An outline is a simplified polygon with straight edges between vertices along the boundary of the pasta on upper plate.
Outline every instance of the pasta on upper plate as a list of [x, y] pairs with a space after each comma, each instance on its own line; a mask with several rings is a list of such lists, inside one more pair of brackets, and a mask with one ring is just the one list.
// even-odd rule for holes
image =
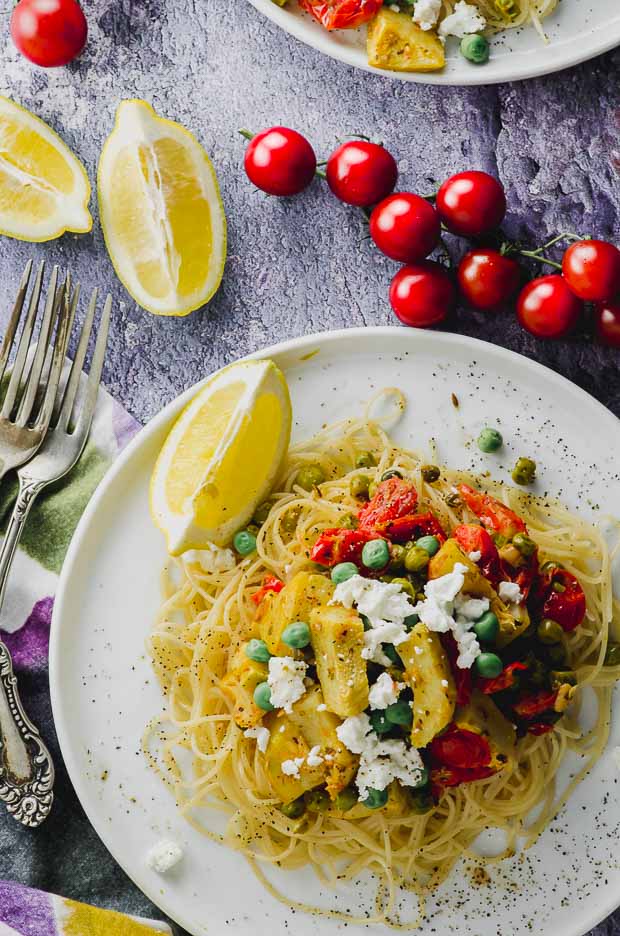
[[464, 57], [475, 64], [483, 64], [489, 57], [488, 37], [504, 30], [529, 25], [537, 29], [544, 41], [543, 21], [554, 12], [560, 0], [398, 0], [392, 4], [384, 0], [271, 0], [279, 6], [298, 5], [328, 30], [351, 29], [367, 26], [367, 51], [369, 64], [380, 69], [405, 72], [428, 72], [442, 69], [445, 64], [445, 41], [452, 36], [461, 40], [460, 50]]
[[[400, 925], [395, 896], [400, 888], [417, 894], [422, 916], [424, 895], [440, 884], [485, 828], [503, 830], [506, 856], [533, 843], [603, 751], [608, 736], [612, 687], [620, 675], [620, 648], [608, 636], [620, 613], [612, 592], [609, 548], [597, 529], [556, 502], [472, 474], [426, 463], [415, 453], [394, 445], [373, 401], [362, 418], [327, 427], [316, 436], [289, 449], [271, 493], [230, 545], [191, 551], [168, 561], [163, 576], [164, 600], [147, 647], [166, 698], [165, 711], [148, 726], [143, 748], [189, 821], [207, 835], [239, 850], [275, 897], [305, 910], [269, 880], [269, 866], [292, 870], [309, 864], [328, 885], [370, 872], [378, 879], [376, 915], [359, 921]], [[581, 767], [567, 786], [555, 783], [558, 770], [568, 751], [582, 756]], [[585, 728], [579, 712], [586, 692], [596, 700], [596, 719]], [[222, 837], [209, 828], [208, 812], [214, 808], [229, 816]], [[399, 390], [384, 391], [396, 412], [405, 405]], [[324, 913], [352, 918], [336, 908]]]

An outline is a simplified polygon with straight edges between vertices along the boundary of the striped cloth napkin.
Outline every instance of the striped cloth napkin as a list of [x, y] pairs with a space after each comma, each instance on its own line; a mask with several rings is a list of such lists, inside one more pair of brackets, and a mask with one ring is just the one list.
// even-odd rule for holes
[[[11, 574], [0, 618], [0, 635], [10, 649], [22, 691], [22, 698], [27, 711], [33, 712], [36, 700], [29, 697], [29, 687], [47, 684], [48, 650], [52, 608], [60, 571], [71, 537], [89, 499], [112, 461], [140, 428], [136, 421], [102, 389], [100, 393], [90, 438], [82, 458], [66, 478], [43, 493], [33, 507]], [[170, 935], [172, 930], [167, 925], [85, 905], [9, 881], [0, 881], [0, 936], [147, 936], [164, 933]], [[17, 483], [7, 479], [0, 489], [0, 517], [4, 526], [17, 490]], [[51, 726], [43, 723], [40, 727], [44, 738], [51, 737]], [[37, 841], [33, 837], [32, 847], [36, 849]], [[39, 835], [46, 835], [44, 825]]]

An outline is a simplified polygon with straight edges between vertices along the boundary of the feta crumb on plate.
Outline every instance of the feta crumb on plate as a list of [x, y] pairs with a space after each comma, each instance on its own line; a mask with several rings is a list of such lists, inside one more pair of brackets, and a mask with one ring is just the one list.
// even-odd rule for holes
[[175, 843], [169, 840], [162, 840], [152, 847], [148, 852], [146, 858], [146, 862], [149, 867], [158, 873], [164, 874], [170, 870], [180, 862], [183, 857], [183, 849]]
[[467, 35], [482, 31], [486, 26], [486, 20], [481, 14], [478, 8], [469, 3], [464, 0], [459, 0], [455, 7], [454, 12], [446, 17], [439, 25], [439, 34], [444, 37], [450, 35], [462, 38]]

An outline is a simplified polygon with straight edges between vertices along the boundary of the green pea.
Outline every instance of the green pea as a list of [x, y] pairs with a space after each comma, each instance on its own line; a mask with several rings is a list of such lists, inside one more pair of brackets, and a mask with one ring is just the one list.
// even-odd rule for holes
[[433, 483], [440, 478], [440, 470], [437, 466], [433, 465], [425, 465], [421, 467], [421, 473], [423, 480], [427, 483]]
[[350, 492], [353, 497], [367, 499], [370, 480], [366, 475], [357, 475], [350, 479], [349, 488]]
[[253, 696], [255, 704], [261, 709], [265, 711], [273, 711], [274, 707], [271, 702], [271, 689], [266, 681], [258, 684], [254, 691]]
[[550, 645], [562, 642], [564, 632], [561, 626], [555, 621], [551, 619], [545, 618], [539, 624], [537, 628], [537, 634], [538, 638], [542, 643]]
[[522, 486], [531, 484], [535, 480], [536, 474], [536, 463], [532, 459], [524, 457], [520, 457], [517, 461], [512, 473], [512, 478], [515, 483]]
[[243, 530], [236, 533], [233, 539], [233, 545], [236, 552], [243, 556], [247, 556], [256, 550], [256, 537], [247, 530]]
[[363, 805], [370, 809], [378, 809], [383, 807], [387, 804], [388, 798], [388, 789], [382, 790], [369, 789], [367, 792], [367, 798], [363, 801]]
[[[566, 650], [563, 644], [559, 643], [547, 647], [547, 655], [552, 664], [557, 667], [560, 667], [565, 665], [567, 661], [567, 655]], [[620, 656], [619, 661], [620, 663]]]
[[412, 584], [407, 578], [401, 577], [394, 577], [392, 580], [392, 584], [398, 584], [405, 593], [413, 599], [415, 599], [416, 593], [415, 589]]
[[604, 666], [616, 666], [620, 665], [620, 644], [616, 643], [610, 642], [607, 647], [604, 660]]
[[413, 812], [417, 814], [424, 814], [432, 810], [434, 803], [430, 789], [431, 788], [425, 787], [426, 788], [415, 789], [411, 792], [410, 799]]
[[482, 35], [478, 34], [470, 34], [463, 37], [460, 44], [460, 51], [465, 59], [475, 64], [483, 64], [488, 61], [490, 53], [490, 48], [488, 40]]
[[403, 726], [407, 726], [411, 724], [413, 720], [413, 713], [409, 703], [406, 699], [402, 699], [389, 705], [385, 711], [385, 716], [388, 722], [394, 725]]
[[382, 643], [382, 649], [385, 654], [390, 660], [393, 666], [400, 669], [403, 669], [403, 663], [401, 658], [393, 644], [387, 643]]
[[475, 659], [474, 664], [475, 669], [478, 675], [483, 678], [492, 679], [500, 675], [503, 669], [503, 665], [500, 657], [493, 653], [483, 652]]
[[440, 543], [438, 537], [431, 535], [420, 537], [416, 542], [416, 546], [423, 549], [432, 557], [437, 553], [440, 547]]
[[245, 648], [245, 655], [250, 659], [257, 662], [267, 663], [271, 657], [271, 654], [264, 640], [253, 638], [247, 644]]
[[373, 454], [369, 451], [362, 451], [356, 456], [355, 464], [357, 468], [366, 468], [375, 467], [377, 463], [375, 458]]
[[339, 563], [332, 568], [331, 575], [331, 579], [336, 585], [346, 581], [355, 575], [359, 575], [359, 569], [353, 562], [344, 562], [343, 563]]
[[521, 533], [517, 533], [513, 538], [512, 543], [524, 557], [529, 557], [533, 555], [537, 548], [535, 543], [528, 535]]
[[[481, 432], [477, 440], [477, 443], [480, 450], [485, 453], [492, 453], [498, 450], [503, 445], [503, 438], [500, 432], [494, 428], [485, 427]], [[465, 37], [465, 39], [472, 37]]]
[[306, 808], [310, 811], [315, 812], [324, 812], [331, 806], [331, 801], [327, 793], [321, 789], [318, 789], [307, 792], [305, 795]]
[[267, 501], [258, 506], [255, 511], [252, 518], [255, 523], [260, 526], [266, 521], [273, 505], [273, 504]]
[[310, 644], [311, 638], [310, 629], [307, 623], [299, 621], [290, 624], [284, 630], [281, 635], [281, 639], [285, 644], [293, 649], [302, 649], [306, 647]]
[[391, 478], [395, 477], [400, 479], [404, 478], [401, 472], [395, 469], [391, 469], [384, 472], [381, 476], [381, 481], [385, 481]]
[[390, 570], [398, 570], [403, 568], [406, 551], [404, 547], [398, 544], [392, 544], [390, 547]]
[[334, 804], [337, 809], [343, 812], [347, 812], [357, 804], [358, 800], [358, 795], [357, 791], [354, 787], [350, 786], [338, 793], [335, 799]]
[[379, 736], [387, 733], [392, 730], [393, 725], [387, 718], [385, 710], [374, 710], [370, 712], [369, 719], [373, 729]]
[[287, 818], [294, 819], [300, 818], [306, 812], [306, 804], [303, 796], [289, 803], [280, 805], [279, 809]]
[[325, 475], [321, 466], [314, 464], [310, 464], [300, 468], [296, 475], [295, 482], [297, 485], [307, 491], [310, 491], [321, 484], [325, 481]]
[[499, 622], [497, 616], [491, 611], [487, 611], [477, 620], [473, 626], [473, 630], [480, 643], [487, 644], [491, 644], [495, 642], [499, 631]]
[[285, 513], [281, 522], [282, 529], [287, 533], [291, 534], [295, 532], [301, 512], [299, 508], [292, 508]]
[[365, 543], [362, 552], [362, 562], [365, 567], [372, 570], [382, 569], [389, 562], [390, 556], [389, 547], [387, 541], [383, 539], [376, 539]]
[[408, 572], [420, 572], [428, 566], [430, 558], [429, 553], [423, 548], [416, 545], [406, 551], [404, 566]]

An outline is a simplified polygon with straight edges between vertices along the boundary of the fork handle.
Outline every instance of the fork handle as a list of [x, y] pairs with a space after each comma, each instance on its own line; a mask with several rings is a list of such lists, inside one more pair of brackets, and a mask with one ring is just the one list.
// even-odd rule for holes
[[0, 553], [0, 610], [3, 605], [8, 578], [14, 557], [19, 543], [31, 508], [38, 495], [45, 486], [45, 482], [31, 480], [20, 477], [18, 497], [14, 505]]

